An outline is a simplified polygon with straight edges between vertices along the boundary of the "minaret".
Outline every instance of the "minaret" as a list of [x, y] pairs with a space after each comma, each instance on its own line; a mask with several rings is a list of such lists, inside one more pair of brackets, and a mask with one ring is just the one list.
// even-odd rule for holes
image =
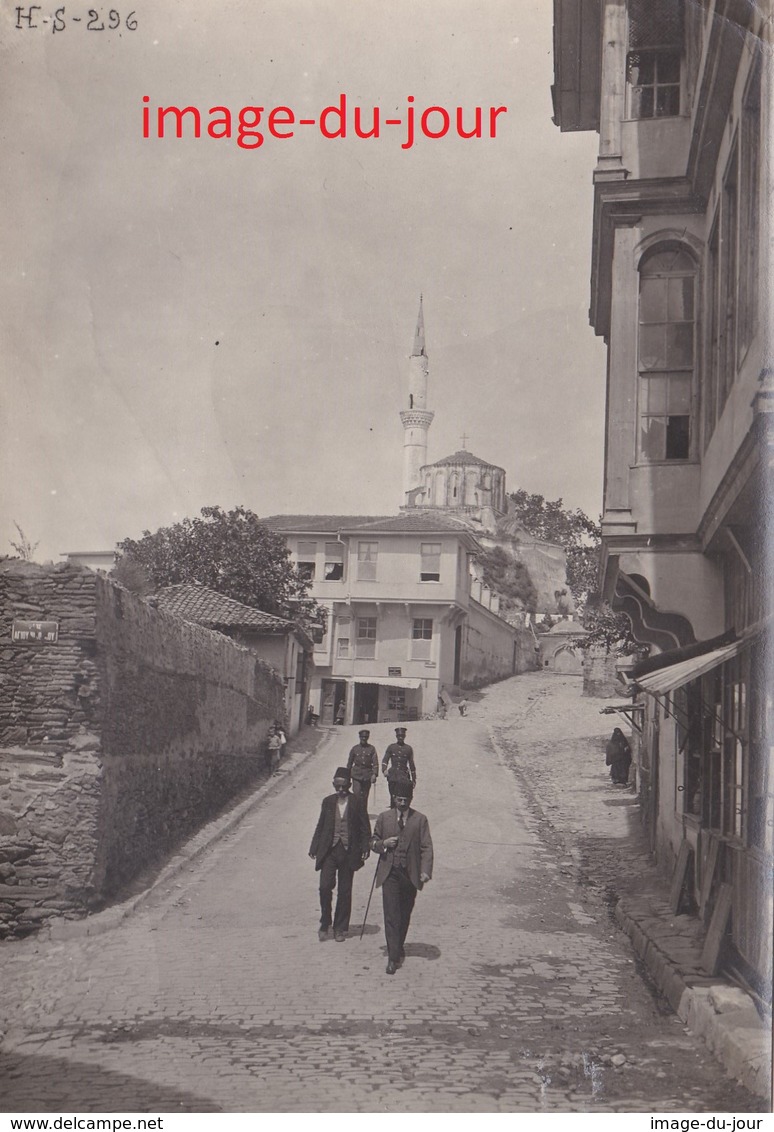
[[403, 505], [410, 505], [411, 501], [408, 493], [420, 486], [420, 468], [427, 463], [427, 434], [435, 413], [427, 409], [428, 361], [425, 345], [422, 297], [421, 295], [413, 348], [409, 363], [408, 408], [399, 413], [404, 429]]

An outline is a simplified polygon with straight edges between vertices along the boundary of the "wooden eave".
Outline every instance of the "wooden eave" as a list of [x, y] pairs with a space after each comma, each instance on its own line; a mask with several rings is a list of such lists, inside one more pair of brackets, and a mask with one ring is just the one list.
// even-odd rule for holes
[[601, 78], [601, 0], [554, 0], [554, 83], [551, 90], [554, 111], [553, 120], [562, 132], [599, 130]]

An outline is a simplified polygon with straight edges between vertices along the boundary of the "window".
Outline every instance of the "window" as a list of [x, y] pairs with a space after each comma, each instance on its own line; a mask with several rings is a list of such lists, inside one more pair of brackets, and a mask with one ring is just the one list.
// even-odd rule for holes
[[636, 119], [660, 118], [679, 115], [681, 99], [681, 74], [683, 50], [683, 0], [629, 0], [629, 50], [627, 56], [627, 83], [629, 94], [629, 116]]
[[421, 556], [420, 579], [423, 582], [438, 582], [440, 579], [440, 567], [441, 543], [421, 543]]
[[304, 579], [310, 581], [314, 580], [315, 576], [315, 571], [317, 546], [316, 542], [304, 542], [300, 541], [298, 545], [298, 556], [296, 567], [298, 574]]
[[341, 543], [337, 542], [329, 543], [325, 542], [325, 549], [324, 580], [328, 581], [333, 580], [341, 580], [344, 575], [343, 547]]
[[357, 623], [357, 636], [356, 657], [363, 659], [375, 659], [375, 653], [377, 626], [377, 619], [374, 617], [358, 618]]
[[718, 312], [719, 294], [720, 258], [719, 218], [716, 218], [710, 234], [708, 246], [707, 271], [708, 275], [707, 298], [708, 309], [707, 313], [708, 345], [705, 369], [706, 379], [703, 384], [704, 436], [704, 446], [705, 450], [713, 433], [718, 413], [717, 409], [718, 401], [719, 316]]
[[401, 713], [405, 712], [406, 701], [405, 690], [394, 688], [388, 688], [388, 710]]
[[[750, 739], [750, 712], [748, 703], [751, 675], [749, 651], [745, 651], [703, 679], [702, 695], [707, 708], [707, 735], [709, 751], [706, 779], [703, 784], [704, 807], [703, 814], [704, 824], [722, 834], [742, 840], [754, 840], [760, 836], [758, 821], [765, 803], [753, 803], [752, 830], [748, 810], [748, 797], [752, 777], [754, 797], [759, 787], [760, 775], [757, 767], [750, 765], [749, 753]], [[755, 705], [752, 716], [760, 714]]]
[[377, 571], [378, 547], [378, 542], [358, 542], [358, 557], [357, 580], [364, 581], [372, 581], [376, 579]]
[[345, 659], [349, 658], [349, 651], [350, 641], [348, 637], [339, 637], [337, 641], [337, 657], [340, 659]]
[[693, 259], [682, 249], [658, 251], [643, 262], [640, 271], [639, 341], [639, 459], [644, 462], [687, 460], [691, 452], [691, 428], [694, 355], [694, 293], [696, 269]]
[[761, 67], [759, 61], [755, 67], [743, 102], [741, 132], [740, 176], [739, 269], [738, 321], [738, 362], [742, 361], [757, 329], [757, 309], [760, 227], [761, 75]]
[[721, 217], [719, 318], [720, 318], [718, 350], [718, 417], [721, 413], [734, 380], [736, 368], [736, 342], [737, 296], [736, 292], [737, 258], [738, 197], [737, 188], [737, 147], [735, 146], [724, 178]]
[[412, 659], [429, 660], [431, 656], [433, 629], [433, 620], [428, 618], [413, 619], [412, 632], [412, 642], [411, 655]]

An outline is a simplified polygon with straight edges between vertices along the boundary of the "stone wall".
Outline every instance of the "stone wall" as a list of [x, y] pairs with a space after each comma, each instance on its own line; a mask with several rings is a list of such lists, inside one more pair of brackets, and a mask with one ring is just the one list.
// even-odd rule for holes
[[[41, 567], [15, 559], [0, 563], [0, 923], [0, 935], [23, 933], [53, 914], [81, 913], [104, 902], [211, 816], [264, 769], [264, 740], [269, 721], [282, 714], [283, 684], [276, 672], [225, 637], [160, 612], [97, 574], [72, 566]], [[57, 621], [58, 641], [11, 641], [11, 626], [14, 619]]]
[[607, 650], [604, 646], [597, 645], [584, 650], [583, 657], [583, 695], [609, 698], [625, 696], [622, 682], [617, 679], [616, 662], [618, 658], [616, 654]]
[[535, 668], [535, 642], [530, 630], [512, 626], [475, 603], [471, 602], [469, 617], [464, 629], [463, 655], [459, 685], [464, 688], [477, 688], [493, 681]]

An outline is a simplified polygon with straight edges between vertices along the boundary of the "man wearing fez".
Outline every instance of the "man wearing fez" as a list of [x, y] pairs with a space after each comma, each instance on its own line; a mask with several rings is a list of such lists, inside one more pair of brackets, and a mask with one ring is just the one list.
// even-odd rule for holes
[[[333, 778], [334, 793], [323, 799], [320, 814], [308, 854], [315, 862], [316, 870], [320, 872], [320, 897], [321, 915], [318, 937], [321, 942], [327, 940], [332, 923], [336, 942], [344, 942], [349, 926], [354, 872], [362, 867], [370, 852], [369, 846], [371, 830], [366, 810], [361, 801], [349, 792], [350, 774], [346, 768], [338, 767]], [[331, 916], [333, 891], [338, 881], [338, 893], [333, 921]]]
[[379, 770], [379, 763], [376, 749], [369, 741], [371, 731], [364, 729], [359, 731], [359, 743], [352, 747], [348, 760], [348, 769], [352, 778], [352, 793], [361, 800], [366, 810], [371, 786], [376, 783]]
[[396, 741], [387, 746], [382, 762], [382, 773], [386, 775], [392, 805], [395, 797], [394, 785], [398, 781], [404, 782], [408, 781], [415, 788], [417, 779], [413, 752], [413, 748], [405, 742], [406, 728], [400, 726], [395, 729]]
[[427, 816], [411, 808], [413, 788], [409, 781], [395, 781], [394, 806], [378, 815], [375, 825], [372, 847], [379, 856], [375, 880], [377, 887], [382, 887], [384, 923], [388, 957], [386, 973], [393, 976], [405, 957], [404, 947], [417, 892], [431, 879], [433, 867], [433, 848]]

